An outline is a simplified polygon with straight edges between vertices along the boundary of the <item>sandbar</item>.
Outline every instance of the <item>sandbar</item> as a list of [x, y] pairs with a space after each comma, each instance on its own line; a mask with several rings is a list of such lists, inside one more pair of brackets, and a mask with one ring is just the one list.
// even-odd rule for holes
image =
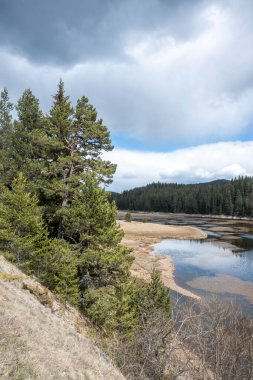
[[186, 226], [174, 226], [151, 223], [135, 222], [127, 222], [120, 219], [118, 222], [124, 232], [124, 236], [122, 240], [122, 244], [133, 249], [132, 253], [135, 258], [131, 268], [131, 274], [135, 277], [144, 279], [148, 281], [150, 278], [150, 274], [153, 268], [157, 269], [160, 272], [161, 278], [165, 286], [178, 293], [195, 299], [200, 299], [199, 296], [177, 285], [174, 278], [174, 265], [170, 256], [154, 255], [150, 254], [154, 249], [153, 245], [159, 242], [163, 239], [169, 238], [180, 239], [203, 239], [207, 238], [207, 234], [199, 229], [194, 227]]

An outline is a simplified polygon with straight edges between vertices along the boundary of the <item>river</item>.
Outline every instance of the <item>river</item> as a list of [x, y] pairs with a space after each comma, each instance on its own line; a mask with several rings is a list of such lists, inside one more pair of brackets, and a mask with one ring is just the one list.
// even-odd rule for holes
[[253, 318], [253, 221], [247, 220], [241, 220], [176, 214], [140, 213], [132, 213], [133, 219], [139, 221], [145, 218], [152, 222], [173, 225], [181, 225], [194, 226], [200, 228], [208, 234], [208, 238], [204, 240], [186, 240], [166, 239], [156, 245], [152, 254], [166, 255], [172, 257], [175, 268], [174, 274], [176, 283], [181, 286], [200, 296], [214, 294], [218, 294], [225, 300], [232, 297], [239, 306], [248, 314]]

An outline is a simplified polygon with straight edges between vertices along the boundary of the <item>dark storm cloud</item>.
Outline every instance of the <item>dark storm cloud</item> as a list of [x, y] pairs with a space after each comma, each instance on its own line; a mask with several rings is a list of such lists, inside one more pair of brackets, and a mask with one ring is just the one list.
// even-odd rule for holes
[[[24, 89], [30, 87], [40, 101], [43, 111], [48, 112], [51, 102], [51, 94], [55, 93], [58, 79], [63, 77], [66, 87], [66, 91], [74, 102], [82, 95], [86, 94], [118, 141], [137, 141], [139, 149], [145, 147], [145, 141], [152, 144], [168, 144], [168, 153], [132, 151], [130, 142], [128, 151], [118, 148], [106, 154], [108, 159], [118, 164], [113, 190], [120, 190], [162, 180], [191, 182], [234, 177], [240, 175], [252, 175], [252, 163], [253, 141], [237, 142], [232, 140], [253, 140], [253, 108], [253, 4], [251, 0], [42, 0], [0, 0], [0, 90], [7, 85], [12, 102], [16, 102]], [[170, 151], [172, 141], [176, 147], [183, 143], [184, 149]]]
[[168, 33], [180, 39], [187, 38], [198, 31], [194, 21], [196, 9], [203, 5], [206, 1], [192, 0], [147, 0], [143, 1], [135, 0], [71, 0], [0, 0], [0, 45], [10, 52], [25, 57], [30, 61], [41, 64], [67, 65], [85, 61], [94, 60], [102, 58], [124, 60], [124, 53], [122, 49], [129, 35], [147, 33], [153, 30], [166, 29]]
[[43, 111], [47, 112], [51, 103], [50, 95], [54, 93], [59, 77], [65, 81], [67, 91], [73, 101], [83, 95], [89, 96], [90, 100], [115, 136], [134, 139], [142, 144], [146, 141], [161, 144], [196, 144], [233, 139], [252, 139], [253, 105], [253, 4], [251, 0], [141, 0], [0, 0], [0, 89], [7, 85], [12, 101], [16, 101], [26, 87], [30, 87], [40, 100]]

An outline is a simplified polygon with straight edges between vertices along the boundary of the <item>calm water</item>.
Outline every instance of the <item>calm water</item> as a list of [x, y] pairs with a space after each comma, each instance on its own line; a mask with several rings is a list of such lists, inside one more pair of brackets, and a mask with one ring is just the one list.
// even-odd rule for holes
[[[208, 234], [208, 239], [199, 241], [181, 240], [168, 239], [163, 241], [155, 246], [155, 253], [171, 256], [175, 265], [175, 279], [177, 284], [201, 296], [213, 293], [218, 293], [224, 298], [235, 298], [237, 303], [249, 314], [253, 317], [253, 220], [234, 219], [196, 215], [156, 213], [144, 213], [132, 212], [133, 220], [141, 221], [145, 218], [154, 223], [183, 226], [193, 226], [199, 228]], [[122, 213], [119, 217], [124, 219], [126, 213]], [[222, 248], [225, 245], [231, 248]]]
[[[217, 244], [217, 240], [211, 239], [195, 241], [191, 240], [183, 240], [167, 239], [155, 245], [155, 250], [153, 254], [167, 255], [172, 257], [175, 267], [175, 279], [177, 284], [192, 291], [193, 293], [201, 295], [211, 293], [207, 290], [209, 280], [214, 287], [214, 292], [222, 295], [223, 298], [234, 296], [243, 308], [253, 316], [253, 250], [243, 251], [234, 253], [231, 248], [223, 248]], [[251, 239], [248, 235], [245, 239]]]

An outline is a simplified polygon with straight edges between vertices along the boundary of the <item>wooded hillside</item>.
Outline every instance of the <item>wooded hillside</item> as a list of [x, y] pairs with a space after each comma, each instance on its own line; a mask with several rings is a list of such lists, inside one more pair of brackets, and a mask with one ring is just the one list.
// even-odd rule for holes
[[253, 216], [253, 177], [240, 177], [229, 181], [221, 180], [208, 183], [187, 185], [181, 184], [153, 183], [146, 186], [137, 188], [127, 191], [125, 191], [121, 194], [113, 194], [112, 196], [116, 203], [119, 209], [126, 210], [155, 211], [180, 213], [225, 215], [232, 216]]

